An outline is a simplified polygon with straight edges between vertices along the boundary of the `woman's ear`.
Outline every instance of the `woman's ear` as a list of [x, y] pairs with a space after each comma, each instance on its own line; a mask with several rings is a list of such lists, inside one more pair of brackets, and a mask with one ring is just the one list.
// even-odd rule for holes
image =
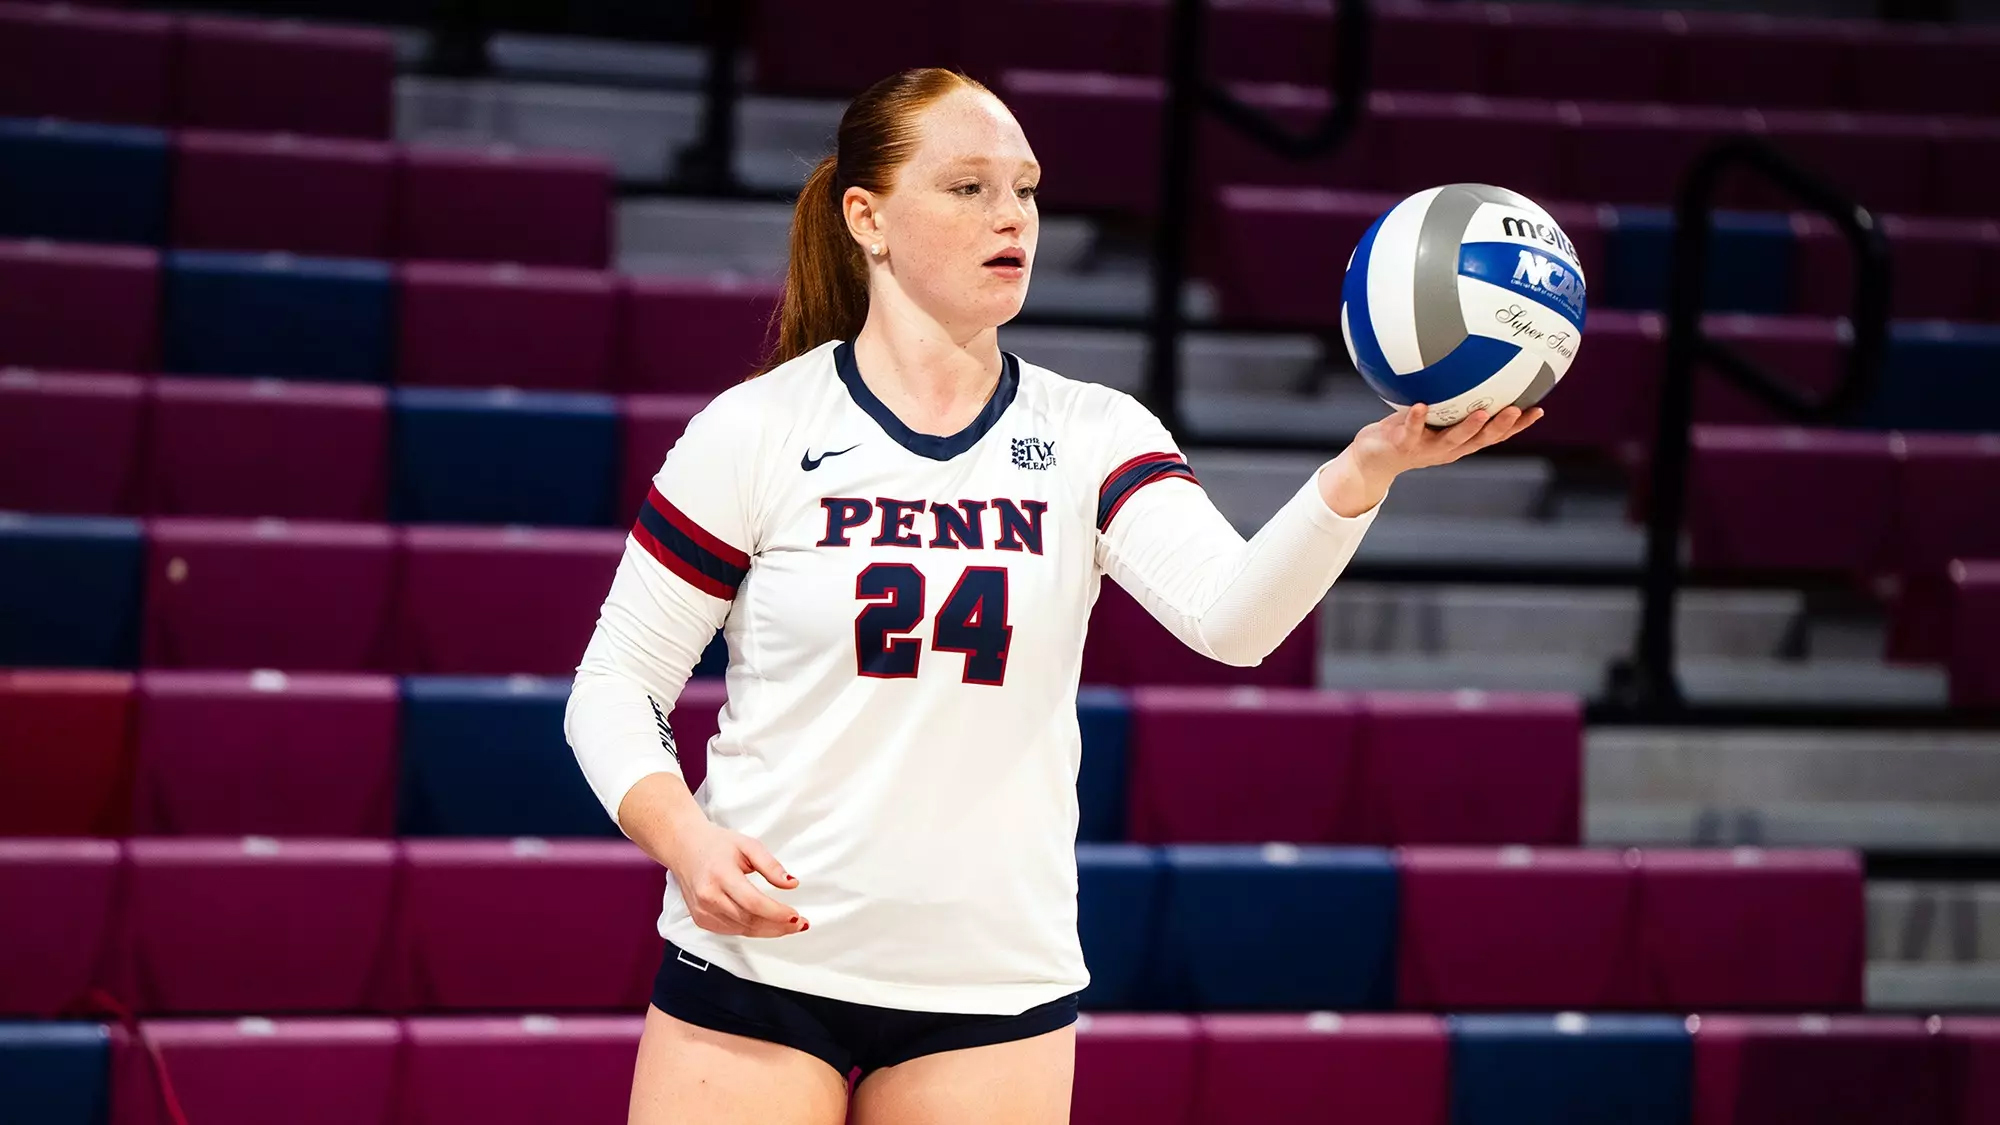
[[863, 188], [848, 187], [842, 198], [843, 215], [851, 235], [867, 254], [875, 247], [884, 243], [887, 233], [886, 217], [878, 210], [881, 198]]

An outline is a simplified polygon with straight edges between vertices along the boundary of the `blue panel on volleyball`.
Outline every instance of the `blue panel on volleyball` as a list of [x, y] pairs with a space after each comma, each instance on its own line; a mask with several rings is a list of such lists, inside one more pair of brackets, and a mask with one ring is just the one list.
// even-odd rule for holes
[[157, 244], [165, 241], [169, 147], [166, 133], [156, 129], [38, 120], [0, 119], [0, 210], [0, 236], [82, 241]]
[[36, 1125], [100, 1125], [107, 1120], [108, 1098], [109, 1039], [107, 1030], [100, 1024], [60, 1022], [0, 1022], [0, 1122], [32, 1123]]
[[1154, 1007], [1148, 986], [1164, 871], [1159, 849], [1133, 844], [1079, 844], [1076, 850], [1079, 877], [1078, 928], [1091, 983], [1078, 999], [1081, 1006], [1099, 1010], [1126, 1010]]
[[1680, 1017], [1569, 1015], [1557, 1016], [1467, 1016], [1451, 1018], [1452, 1125], [1665, 1125], [1684, 1125], [1689, 1118], [1693, 1042]]
[[1860, 412], [1860, 423], [1874, 427], [1914, 430], [1984, 431], [1995, 429], [1993, 419], [2000, 410], [2000, 326], [1930, 322], [1911, 322], [1892, 325], [1889, 348], [1876, 391]]
[[1126, 747], [1130, 722], [1130, 701], [1122, 690], [1100, 687], [1079, 689], [1077, 701], [1082, 750], [1078, 781], [1079, 818], [1078, 839], [1086, 841], [1114, 841], [1123, 839], [1127, 796]]
[[570, 685], [565, 681], [523, 677], [499, 678], [411, 677], [403, 682], [401, 779], [398, 820], [398, 834], [437, 836], [616, 836], [619, 832], [589, 788], [564, 737], [563, 716]]
[[[1795, 238], [1787, 215], [1719, 212], [1714, 215], [1709, 247], [1705, 299], [1710, 310], [1777, 314], [1791, 312], [1794, 288]], [[1670, 212], [1655, 208], [1619, 207], [1605, 230], [1605, 280], [1592, 288], [1606, 308], [1661, 310], [1667, 305], [1675, 223]]]
[[607, 395], [406, 387], [395, 392], [395, 436], [392, 519], [457, 523], [596, 526], [612, 523], [619, 452], [619, 414], [616, 400]]
[[1386, 1008], [1392, 1002], [1398, 891], [1398, 877], [1389, 853], [1382, 849], [1237, 845], [1166, 847], [1166, 876], [1164, 916], [1155, 981], [1156, 995], [1164, 1006], [1178, 1010], [1329, 1009]]
[[140, 617], [144, 539], [139, 521], [114, 518], [34, 516], [0, 512], [0, 638], [0, 666], [129, 668], [136, 664]]
[[168, 371], [224, 375], [267, 376], [350, 382], [385, 382], [391, 371], [394, 288], [391, 265], [375, 261], [300, 258], [289, 255], [181, 251], [166, 255], [163, 363]]

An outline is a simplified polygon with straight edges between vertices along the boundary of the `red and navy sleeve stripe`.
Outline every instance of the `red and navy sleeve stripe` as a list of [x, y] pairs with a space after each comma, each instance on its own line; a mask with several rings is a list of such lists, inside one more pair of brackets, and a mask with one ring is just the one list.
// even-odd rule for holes
[[1106, 530], [1122, 506], [1141, 487], [1159, 480], [1178, 478], [1198, 483], [1193, 471], [1177, 453], [1155, 452], [1141, 455], [1128, 460], [1110, 473], [1101, 488], [1096, 524], [1101, 532]]
[[651, 488], [632, 531], [633, 537], [652, 557], [691, 585], [718, 598], [732, 600], [749, 567], [749, 556], [707, 532], [660, 494], [656, 488]]

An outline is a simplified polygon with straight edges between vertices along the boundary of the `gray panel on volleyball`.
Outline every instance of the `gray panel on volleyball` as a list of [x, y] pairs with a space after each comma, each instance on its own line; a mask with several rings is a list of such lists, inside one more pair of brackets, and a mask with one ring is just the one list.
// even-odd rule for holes
[[[1508, 189], [1482, 184], [1453, 184], [1442, 187], [1426, 211], [1417, 242], [1417, 260], [1414, 273], [1416, 333], [1422, 364], [1427, 367], [1442, 360], [1463, 342], [1468, 335], [1461, 316], [1458, 292], [1460, 248], [1468, 226], [1481, 204], [1489, 203], [1526, 208], [1536, 207], [1528, 198]], [[1513, 404], [1526, 408], [1538, 403], [1558, 381], [1552, 368], [1544, 363], [1536, 377]]]

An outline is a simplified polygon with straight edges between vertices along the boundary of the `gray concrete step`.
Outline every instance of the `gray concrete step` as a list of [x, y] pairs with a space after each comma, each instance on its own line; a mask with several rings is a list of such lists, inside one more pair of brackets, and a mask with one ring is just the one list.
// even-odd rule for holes
[[[1588, 839], [1603, 844], [1690, 844], [1850, 845], [1889, 849], [2000, 848], [2000, 734], [1989, 732], [1861, 730], [1733, 730], [1597, 727], [1588, 731], [1585, 808]], [[1932, 669], [1892, 669], [1930, 673], [1941, 685], [1942, 674]], [[1864, 700], [1827, 700], [1830, 707]]]
[[[1598, 664], [1631, 652], [1639, 623], [1640, 597], [1636, 590], [1587, 587], [1479, 586], [1377, 583], [1343, 579], [1322, 604], [1320, 622], [1321, 651], [1355, 655], [1520, 657], [1524, 654], [1564, 659], [1581, 657]], [[1677, 637], [1682, 653], [1692, 656], [1774, 657], [1806, 608], [1802, 595], [1786, 591], [1690, 590], [1677, 602]]]
[[[1942, 669], [1926, 667], [1907, 668], [1862, 662], [1753, 660], [1737, 658], [1689, 657], [1679, 661], [1681, 686], [1689, 701], [1704, 705], [1776, 705], [1836, 708], [1901, 706], [1942, 707], [1946, 704], [1946, 678]], [[1523, 653], [1428, 656], [1338, 653], [1320, 655], [1319, 680], [1321, 687], [1384, 690], [1437, 690], [1461, 688], [1574, 693], [1595, 701], [1603, 696], [1607, 664], [1601, 657]]]

